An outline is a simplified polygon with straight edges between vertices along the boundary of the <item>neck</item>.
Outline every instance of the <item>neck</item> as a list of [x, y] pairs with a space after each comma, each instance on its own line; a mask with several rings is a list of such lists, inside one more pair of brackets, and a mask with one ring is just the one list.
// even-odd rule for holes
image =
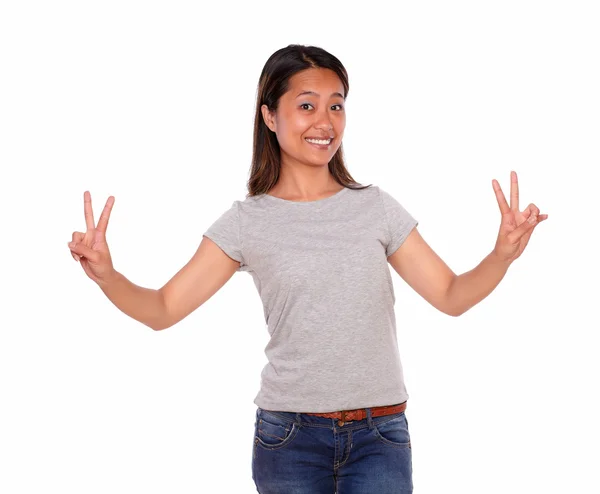
[[288, 198], [294, 198], [291, 200], [310, 200], [319, 199], [320, 197], [330, 195], [335, 192], [341, 190], [342, 186], [337, 183], [329, 171], [327, 164], [321, 165], [306, 164], [290, 159], [282, 159], [280, 174], [279, 178], [275, 186], [270, 189], [269, 194], [277, 197]]

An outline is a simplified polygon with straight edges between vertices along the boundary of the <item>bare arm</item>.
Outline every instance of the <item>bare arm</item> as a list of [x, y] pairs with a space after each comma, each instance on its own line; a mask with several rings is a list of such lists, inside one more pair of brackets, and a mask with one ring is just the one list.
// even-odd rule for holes
[[472, 270], [457, 276], [431, 248], [422, 237], [415, 227], [401, 246], [387, 260], [399, 275], [420, 295], [433, 306], [442, 312], [451, 316], [459, 316], [488, 296], [496, 287], [505, 275], [510, 264], [500, 260], [492, 253], [485, 258], [477, 267]]
[[431, 248], [422, 237], [415, 226], [402, 244], [392, 255], [388, 257], [388, 261], [405, 282], [435, 308], [449, 315], [456, 315], [448, 301], [448, 291], [456, 275], [446, 264]]
[[172, 326], [187, 316], [214, 295], [235, 273], [240, 263], [230, 258], [210, 239], [204, 237], [192, 259], [170, 280], [159, 290], [145, 288], [134, 284], [117, 271], [106, 282], [98, 283], [101, 289], [114, 305], [126, 314], [149, 327], [158, 331]]
[[139, 286], [133, 283], [120, 273], [116, 271], [108, 280], [97, 282], [101, 289], [114, 305], [124, 313], [136, 320], [155, 330], [162, 327], [166, 318], [166, 311], [163, 298], [159, 291]]
[[240, 262], [236, 261], [228, 256], [209, 238], [203, 237], [200, 245], [191, 260], [170, 280], [158, 291], [162, 297], [166, 313], [165, 319], [158, 329], [165, 329], [182, 320], [212, 297], [235, 273], [240, 266]]
[[505, 275], [510, 265], [510, 263], [498, 259], [494, 252], [490, 252], [475, 268], [456, 277], [451, 284], [448, 290], [447, 295], [448, 304], [452, 309], [454, 315], [460, 315], [468, 310], [485, 298], [496, 288]]
[[473, 269], [458, 276], [445, 264], [429, 246], [414, 227], [402, 245], [387, 260], [405, 281], [433, 306], [450, 316], [459, 316], [488, 296], [497, 286], [503, 278], [512, 262], [522, 254], [536, 225], [547, 219], [548, 214], [539, 214], [539, 209], [532, 203], [523, 211], [519, 211], [519, 191], [516, 171], [511, 171], [511, 202], [509, 206], [498, 182], [494, 179], [492, 183], [502, 216], [502, 220], [494, 249]]

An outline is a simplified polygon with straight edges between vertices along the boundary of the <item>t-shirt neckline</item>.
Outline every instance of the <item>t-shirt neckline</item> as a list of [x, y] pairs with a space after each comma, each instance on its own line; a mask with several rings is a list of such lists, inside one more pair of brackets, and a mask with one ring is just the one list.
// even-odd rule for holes
[[341, 190], [332, 195], [325, 198], [315, 200], [311, 201], [293, 201], [284, 199], [267, 194], [268, 193], [262, 194], [269, 200], [276, 202], [287, 204], [310, 205], [319, 205], [324, 203], [335, 199], [341, 196], [349, 188], [344, 186]]

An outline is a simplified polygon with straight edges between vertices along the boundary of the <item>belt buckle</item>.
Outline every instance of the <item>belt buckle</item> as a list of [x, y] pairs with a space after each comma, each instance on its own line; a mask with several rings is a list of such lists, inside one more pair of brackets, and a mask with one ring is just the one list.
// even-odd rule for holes
[[346, 414], [350, 412], [348, 411], [341, 411], [341, 417], [339, 423], [338, 421], [338, 425], [342, 426], [346, 423], [350, 423], [353, 421], [347, 421], [346, 418]]

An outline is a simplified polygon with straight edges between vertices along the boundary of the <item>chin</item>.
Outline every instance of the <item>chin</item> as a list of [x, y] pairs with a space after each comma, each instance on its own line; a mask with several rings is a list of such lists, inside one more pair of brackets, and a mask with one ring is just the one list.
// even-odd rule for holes
[[314, 155], [312, 156], [308, 156], [306, 160], [305, 161], [312, 164], [321, 166], [326, 165], [333, 159], [334, 153], [330, 156], [325, 157], [321, 156], [315, 157]]
[[328, 166], [328, 164], [330, 161], [329, 159], [328, 161], [322, 162], [308, 161], [309, 164], [313, 166]]

